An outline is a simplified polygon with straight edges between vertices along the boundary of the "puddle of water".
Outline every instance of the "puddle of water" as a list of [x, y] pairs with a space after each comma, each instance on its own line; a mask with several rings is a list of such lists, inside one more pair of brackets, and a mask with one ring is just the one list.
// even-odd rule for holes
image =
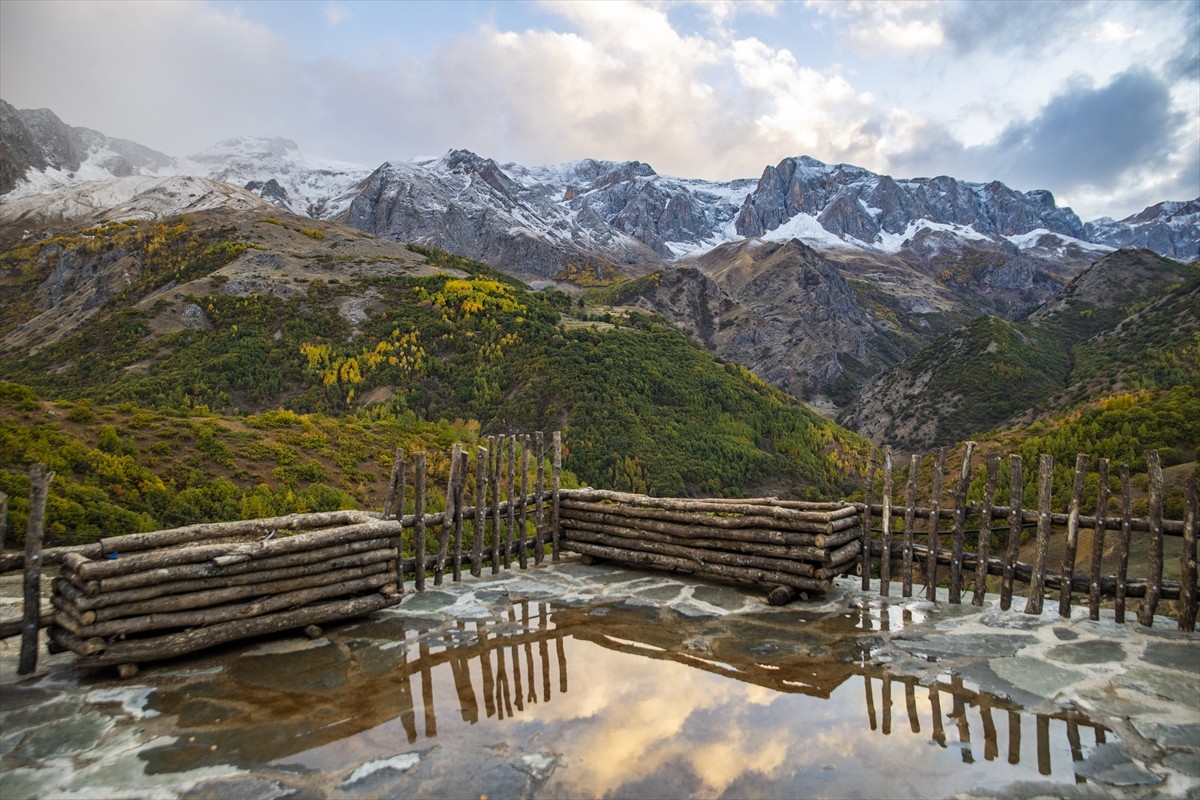
[[177, 716], [177, 742], [146, 751], [147, 772], [159, 774], [230, 762], [248, 770], [310, 775], [314, 784], [350, 774], [387, 793], [388, 779], [407, 794], [505, 795], [494, 767], [505, 764], [529, 776], [520, 791], [541, 797], [780, 796], [942, 797], [973, 789], [1000, 789], [1020, 780], [1082, 783], [1073, 766], [1115, 735], [1078, 714], [1034, 715], [949, 673], [923, 684], [870, 663], [874, 630], [912, 623], [903, 610], [876, 608], [813, 619], [746, 615], [734, 620], [662, 620], [657, 609], [551, 609], [547, 603], [520, 603], [497, 620], [437, 623], [394, 616], [355, 626], [336, 640], [285, 652], [266, 650], [239, 655], [222, 676], [161, 688], [151, 700], [156, 711]]

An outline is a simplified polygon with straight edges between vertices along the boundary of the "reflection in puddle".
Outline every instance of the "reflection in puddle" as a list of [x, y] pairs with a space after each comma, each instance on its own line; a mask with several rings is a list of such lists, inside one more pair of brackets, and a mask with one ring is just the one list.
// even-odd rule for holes
[[214, 763], [208, 743], [217, 745], [221, 761], [253, 769], [309, 770], [327, 774], [404, 752], [438, 752], [429, 758], [430, 787], [456, 787], [449, 794], [489, 792], [463, 776], [498, 755], [549, 754], [555, 764], [536, 788], [540, 796], [943, 796], [974, 788], [998, 789], [1020, 780], [1082, 781], [1072, 767], [1113, 734], [1075, 713], [1029, 714], [1008, 700], [988, 695], [952, 673], [926, 684], [867, 663], [871, 625], [908, 623], [870, 609], [849, 617], [813, 619], [798, 628], [751, 615], [732, 622], [737, 636], [719, 620], [665, 623], [628, 609], [608, 609], [602, 618], [581, 609], [553, 609], [543, 603], [520, 603], [499, 620], [451, 622], [427, 629], [406, 627], [403, 617], [387, 617], [346, 630], [346, 640], [296, 652], [242, 655], [226, 680], [158, 692], [162, 711], [179, 715], [180, 744], [151, 753], [149, 771], [171, 771]]

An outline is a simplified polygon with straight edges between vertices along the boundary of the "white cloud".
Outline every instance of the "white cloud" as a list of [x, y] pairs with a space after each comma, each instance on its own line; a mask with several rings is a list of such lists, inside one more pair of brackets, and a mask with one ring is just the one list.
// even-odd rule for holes
[[[550, 2], [518, 24], [457, 25], [454, 40], [436, 40], [409, 52], [384, 25], [346, 26], [346, 6], [332, 1], [313, 14], [321, 35], [363, 26], [374, 35], [344, 52], [312, 49], [238, 13], [196, 2], [88, 4], [40, 3], [0, 1], [0, 96], [20, 107], [50, 107], [71, 124], [84, 125], [183, 156], [231, 135], [270, 134], [292, 137], [310, 154], [374, 165], [383, 160], [465, 147], [498, 159], [535, 164], [589, 157], [644, 160], [663, 173], [713, 178], [754, 176], [783, 157], [804, 154], [904, 176], [924, 138], [936, 133], [941, 160], [921, 162], [921, 172], [990, 180], [997, 164], [978, 159], [1004, 131], [1034, 119], [1080, 77], [1103, 87], [1136, 64], [1158, 75], [1168, 60], [1194, 46], [1195, 25], [1185, 4], [1129, 3], [1089, 6], [1088, 17], [1074, 4], [935, 4], [921, 2], [727, 3]], [[1200, 119], [1193, 72], [1169, 86], [1172, 108], [1186, 120]], [[393, 27], [406, 21], [402, 5], [354, 7], [355, 22], [386, 7]], [[1094, 189], [1086, 204], [1098, 211], [1124, 191], [1120, 185]], [[1161, 158], [1139, 168], [1139, 186], [1149, 186]], [[52, 30], [56, 56], [48, 58], [44, 42]], [[1195, 143], [1195, 131], [1177, 141]]]
[[350, 10], [346, 6], [336, 3], [326, 3], [323, 9], [323, 13], [328, 24], [335, 27], [341, 24], [344, 20], [350, 16]]

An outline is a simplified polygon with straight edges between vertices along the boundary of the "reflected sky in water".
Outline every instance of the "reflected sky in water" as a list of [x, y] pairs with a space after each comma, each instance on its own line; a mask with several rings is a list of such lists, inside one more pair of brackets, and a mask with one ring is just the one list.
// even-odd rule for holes
[[[712, 622], [665, 624], [633, 615], [594, 618], [574, 609], [560, 614], [534, 602], [512, 610], [507, 621], [458, 623], [428, 631], [375, 623], [362, 632], [384, 645], [349, 644], [327, 659], [330, 670], [344, 670], [345, 684], [326, 690], [281, 690], [250, 681], [218, 690], [208, 701], [234, 700], [252, 711], [223, 721], [221, 749], [238, 751], [243, 766], [334, 772], [399, 753], [437, 751], [424, 787], [437, 786], [437, 770], [469, 771], [496, 755], [552, 754], [557, 760], [553, 773], [535, 788], [537, 796], [704, 797], [940, 797], [975, 788], [998, 790], [1022, 779], [1079, 783], [1072, 766], [1113, 734], [1075, 715], [1033, 715], [948, 673], [929, 683], [890, 677], [883, 666], [866, 664], [853, 655], [863, 649], [850, 634], [878, 628], [881, 619], [867, 611], [819, 624], [804, 648], [818, 655], [773, 650], [760, 631], [743, 641], [717, 635]], [[297, 654], [282, 655], [266, 671], [296, 663]]]

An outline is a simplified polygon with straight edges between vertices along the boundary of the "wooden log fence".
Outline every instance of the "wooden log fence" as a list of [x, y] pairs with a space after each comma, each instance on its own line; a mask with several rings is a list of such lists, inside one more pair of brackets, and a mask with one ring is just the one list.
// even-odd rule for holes
[[[1147, 516], [1134, 518], [1129, 464], [1121, 464], [1119, 495], [1112, 494], [1110, 461], [1101, 458], [1095, 462], [1097, 505], [1093, 516], [1083, 514], [1084, 489], [1091, 474], [1092, 461], [1086, 454], [1077, 457], [1066, 511], [1053, 509], [1053, 458], [1044, 454], [1038, 461], [1036, 510], [1023, 508], [1024, 472], [1020, 456], [1010, 456], [1008, 506], [994, 504], [999, 488], [999, 458], [986, 459], [982, 500], [966, 502], [974, 443], [967, 443], [951, 507], [942, 506], [945, 449], [935, 455], [928, 506], [914, 507], [920, 458], [913, 454], [908, 469], [908, 484], [902, 506], [887, 496], [873, 503], [877, 470], [868, 462], [866, 495], [858, 507], [867, 548], [862, 554], [862, 564], [879, 578], [879, 595], [888, 595], [893, 560], [900, 558], [903, 582], [924, 574], [926, 597], [935, 600], [940, 575], [948, 603], [962, 603], [964, 590], [971, 592], [971, 604], [981, 605], [988, 591], [997, 592], [1002, 610], [1011, 606], [1015, 582], [1028, 585], [1024, 612], [1041, 614], [1047, 590], [1057, 593], [1059, 615], [1070, 616], [1076, 596], [1092, 619], [1098, 619], [1102, 604], [1111, 603], [1116, 621], [1124, 623], [1128, 599], [1141, 599], [1136, 612], [1139, 624], [1152, 627], [1156, 616], [1175, 617], [1179, 630], [1194, 631], [1200, 587], [1197, 576], [1197, 478], [1185, 481], [1184, 520], [1165, 520], [1162, 467], [1157, 451], [1147, 450]], [[1144, 554], [1145, 576], [1129, 577], [1132, 550]], [[883, 492], [889, 495], [893, 489], [890, 449], [884, 456]], [[1032, 560], [1027, 564], [1017, 560], [1024, 537], [1031, 534]], [[926, 525], [927, 543], [909, 545], [919, 519]], [[1179, 580], [1165, 577], [1167, 563], [1177, 559]], [[1167, 557], [1168, 540], [1179, 541], [1178, 556]], [[893, 542], [897, 523], [904, 528], [900, 543]], [[1090, 545], [1081, 551], [1084, 533], [1090, 533]], [[975, 540], [974, 553], [967, 548], [968, 533]], [[1061, 553], [1052, 565], [1052, 545]]]
[[[546, 540], [544, 504], [551, 502], [550, 519], [558, 518], [554, 501], [561, 479], [561, 438], [556, 431], [549, 488], [542, 446], [534, 469], [533, 442], [544, 443], [544, 437], [501, 436], [476, 449], [473, 482], [469, 453], [456, 444], [450, 453], [445, 510], [429, 513], [425, 453], [396, 452], [381, 513], [358, 511], [320, 512], [254, 520], [194, 525], [168, 530], [106, 538], [82, 547], [40, 549], [41, 514], [32, 512], [25, 556], [5, 559], [4, 566], [27, 569], [25, 613], [20, 620], [0, 620], [0, 635], [23, 634], [22, 673], [36, 669], [37, 629], [48, 626], [50, 652], [72, 651], [79, 666], [117, 665], [122, 675], [136, 674], [136, 663], [169, 658], [230, 641], [362, 615], [400, 603], [407, 583], [420, 592], [431, 572], [434, 585], [461, 580], [463, 560], [475, 576], [489, 559], [495, 571], [516, 561], [522, 569], [543, 559]], [[48, 558], [61, 565], [48, 610], [38, 603], [39, 578]], [[36, 469], [31, 474], [31, 511], [43, 508], [50, 475]]]
[[[936, 598], [940, 581], [948, 602], [982, 604], [988, 591], [998, 593], [1001, 609], [1010, 607], [1016, 583], [1028, 585], [1024, 610], [1040, 615], [1046, 591], [1057, 592], [1059, 615], [1068, 616], [1076, 594], [1094, 620], [1107, 602], [1123, 623], [1129, 599], [1138, 600], [1138, 623], [1153, 626], [1155, 616], [1174, 615], [1181, 630], [1196, 629], [1198, 489], [1194, 477], [1186, 485], [1184, 520], [1164, 520], [1162, 471], [1157, 452], [1147, 451], [1148, 514], [1134, 518], [1129, 465], [1119, 465], [1119, 491], [1110, 488], [1111, 466], [1105, 458], [1095, 462], [1100, 484], [1094, 516], [1082, 512], [1091, 459], [1079, 456], [1066, 512], [1052, 509], [1053, 459], [1039, 458], [1036, 509], [1023, 508], [1024, 472], [1020, 457], [1009, 458], [1008, 506], [995, 502], [1002, 490], [999, 458], [984, 459], [982, 501], [969, 503], [974, 443], [967, 443], [949, 501], [944, 503], [946, 449], [935, 453], [926, 507], [915, 505], [921, 492], [919, 455], [900, 461], [899, 477], [890, 447], [868, 459], [869, 484], [862, 502], [807, 502], [776, 499], [662, 498], [593, 489], [561, 489], [562, 439], [555, 431], [548, 455], [543, 434], [492, 436], [470, 452], [456, 444], [450, 453], [444, 511], [428, 512], [426, 454], [396, 451], [382, 512], [336, 511], [187, 527], [115, 537], [82, 547], [37, 549], [27, 557], [4, 555], [3, 566], [62, 564], [48, 610], [31, 600], [20, 622], [0, 620], [0, 636], [51, 625], [50, 649], [74, 651], [80, 665], [132, 665], [284, 628], [318, 624], [399, 604], [407, 583], [422, 592], [430, 572], [435, 586], [461, 580], [464, 563], [472, 576], [537, 563], [566, 551], [634, 566], [669, 570], [760, 587], [774, 604], [830, 590], [835, 579], [858, 570], [864, 581], [878, 574], [880, 595], [888, 595], [895, 580], [906, 598], [923, 579], [926, 598]], [[1180, 540], [1178, 580], [1166, 577], [1165, 536]], [[1131, 550], [1146, 555], [1146, 576], [1129, 577]], [[1027, 564], [1018, 559], [1025, 536], [1032, 535], [1033, 559]]]

